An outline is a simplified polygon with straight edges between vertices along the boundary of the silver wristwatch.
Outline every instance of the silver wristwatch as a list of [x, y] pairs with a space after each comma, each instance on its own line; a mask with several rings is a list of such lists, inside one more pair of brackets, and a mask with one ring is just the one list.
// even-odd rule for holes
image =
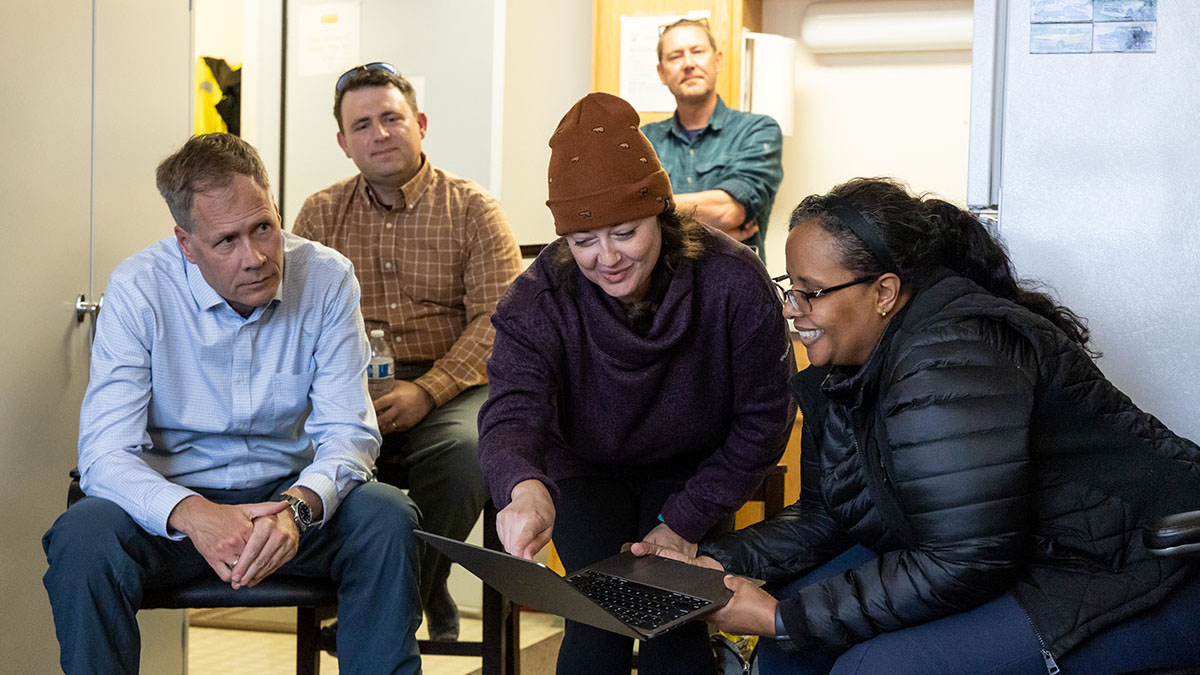
[[286, 501], [289, 505], [294, 521], [301, 535], [311, 526], [313, 521], [311, 508], [304, 501], [289, 494], [285, 493], [280, 495], [279, 501]]

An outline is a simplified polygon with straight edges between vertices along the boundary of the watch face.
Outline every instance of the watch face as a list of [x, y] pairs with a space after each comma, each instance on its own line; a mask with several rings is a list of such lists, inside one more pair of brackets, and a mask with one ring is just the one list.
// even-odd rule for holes
[[296, 510], [295, 512], [299, 520], [306, 526], [310, 525], [312, 521], [312, 515], [310, 507], [304, 501], [297, 500], [294, 504]]
[[312, 524], [312, 513], [308, 504], [301, 500], [285, 493], [281, 496], [281, 500], [287, 502], [293, 515], [293, 519], [302, 533]]

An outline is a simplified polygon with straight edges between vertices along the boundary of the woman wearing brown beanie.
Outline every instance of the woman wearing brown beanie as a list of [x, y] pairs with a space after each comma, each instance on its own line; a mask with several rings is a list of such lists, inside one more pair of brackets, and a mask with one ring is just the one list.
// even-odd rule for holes
[[[480, 456], [483, 472], [500, 512], [496, 523], [500, 539], [510, 553], [532, 558], [552, 537], [565, 566], [572, 571], [618, 552], [623, 543], [644, 540], [691, 552], [707, 532], [729, 527], [730, 517], [779, 459], [795, 413], [785, 386], [794, 368], [785, 324], [768, 274], [752, 250], [671, 210], [671, 185], [647, 139], [639, 132], [637, 112], [619, 97], [596, 93], [584, 97], [567, 112], [550, 140], [549, 205], [559, 236], [512, 285], [492, 318], [497, 331], [489, 371], [490, 395], [480, 414]], [[631, 639], [568, 621], [559, 658], [558, 673], [629, 673], [632, 649]], [[694, 623], [643, 644], [639, 652], [640, 673], [710, 673], [716, 671], [704, 624]]]

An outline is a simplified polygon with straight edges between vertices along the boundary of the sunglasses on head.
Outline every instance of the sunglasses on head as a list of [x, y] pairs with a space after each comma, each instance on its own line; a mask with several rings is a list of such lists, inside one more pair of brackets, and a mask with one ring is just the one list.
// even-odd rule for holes
[[388, 72], [395, 75], [399, 75], [398, 71], [395, 66], [389, 63], [380, 61], [381, 62], [372, 62], [349, 69], [339, 77], [335, 85], [335, 94], [341, 93], [352, 76], [360, 71], [381, 70]]

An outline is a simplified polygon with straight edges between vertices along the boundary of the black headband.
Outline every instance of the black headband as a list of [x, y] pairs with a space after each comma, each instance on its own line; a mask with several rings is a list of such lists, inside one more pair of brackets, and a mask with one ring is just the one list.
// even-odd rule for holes
[[866, 246], [877, 261], [885, 270], [899, 276], [899, 270], [878, 231], [862, 214], [843, 199], [835, 195], [828, 195], [825, 199], [828, 211], [853, 232]]

